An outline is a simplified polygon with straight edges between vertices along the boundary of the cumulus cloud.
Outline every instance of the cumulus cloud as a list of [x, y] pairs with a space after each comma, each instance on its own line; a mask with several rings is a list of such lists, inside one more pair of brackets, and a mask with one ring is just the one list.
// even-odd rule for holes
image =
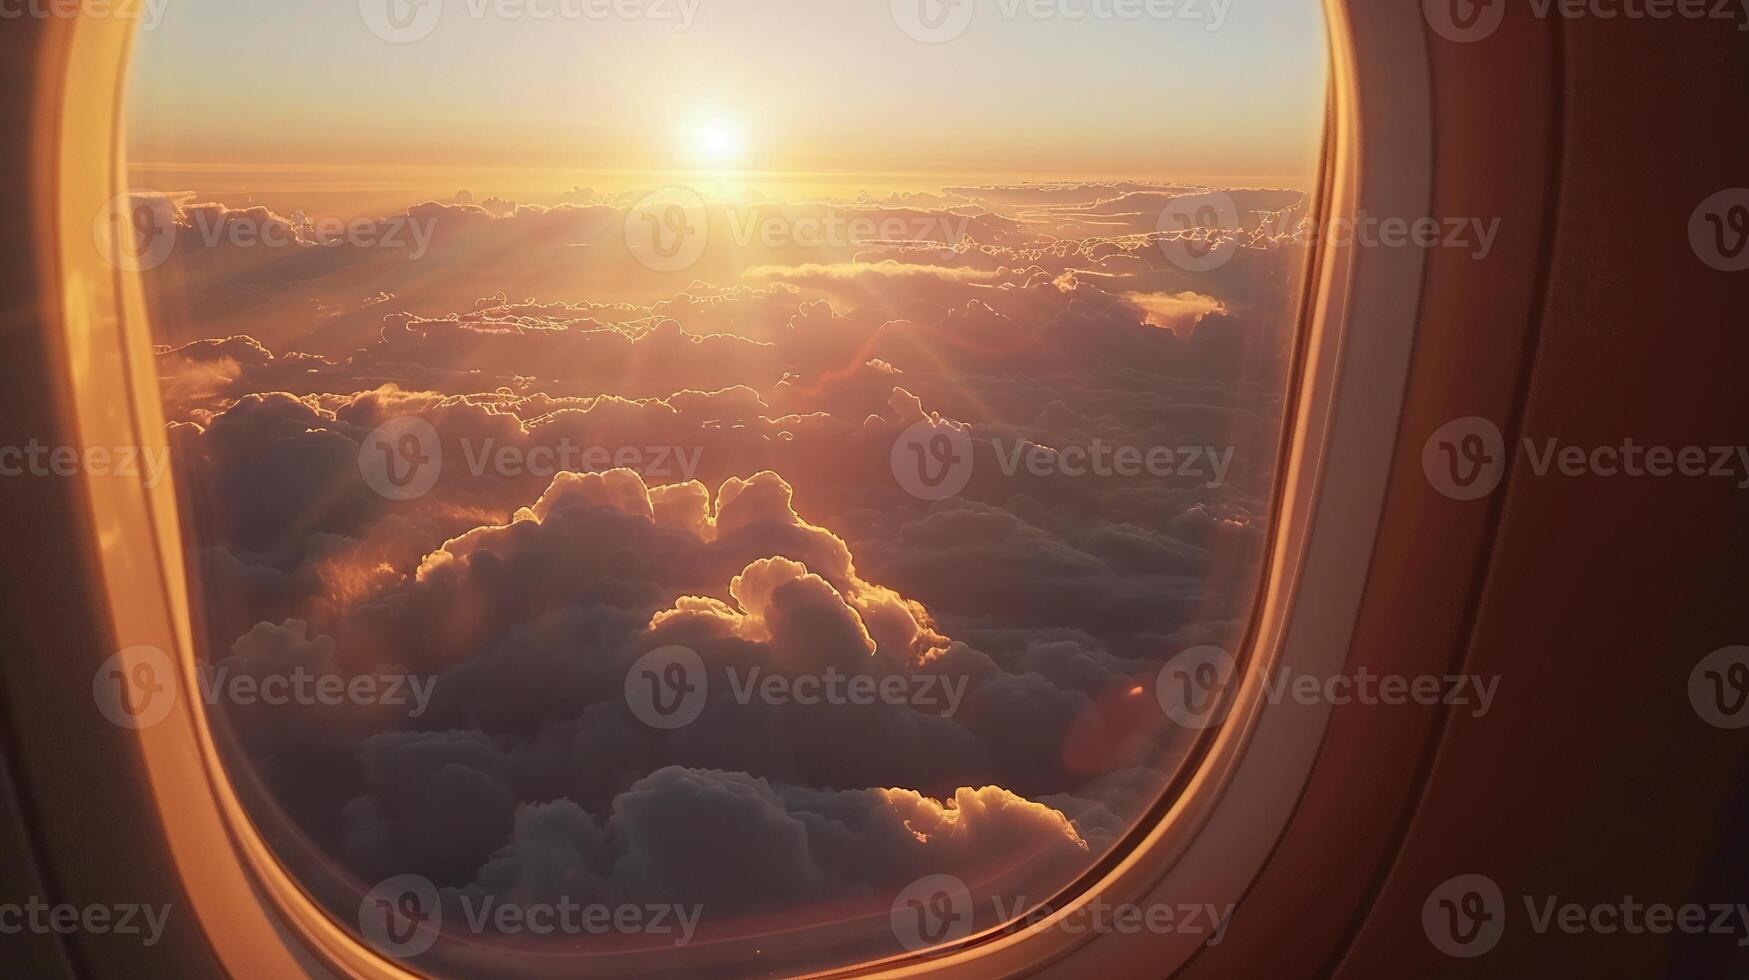
[[[1172, 265], [1148, 210], [1204, 189], [1139, 181], [971, 187], [843, 201], [708, 202], [709, 244], [694, 267], [647, 269], [626, 252], [626, 220], [640, 196], [578, 189], [544, 206], [467, 195], [406, 211], [434, 227], [427, 260], [320, 247], [283, 254], [233, 249], [213, 268], [176, 256], [156, 287], [184, 303], [157, 358], [201, 593], [207, 666], [249, 676], [298, 669], [350, 678], [398, 670], [432, 686], [428, 711], [223, 711], [293, 821], [364, 881], [418, 872], [460, 899], [699, 902], [730, 922], [805, 907], [883, 915], [894, 891], [921, 874], [946, 872], [1046, 893], [1116, 845], [1155, 800], [1190, 744], [1150, 703], [1153, 671], [1184, 646], [1238, 642], [1267, 535], [1298, 249], [1248, 239], [1225, 268], [1201, 275]], [[643, 655], [678, 644], [697, 653], [706, 674], [696, 720], [676, 731], [654, 729], [627, 701], [626, 678]], [[376, 427], [410, 416], [432, 425], [440, 462], [429, 494], [393, 501], [370, 489], [359, 455]], [[895, 441], [926, 418], [964, 435], [971, 450], [964, 490], [944, 501], [913, 497], [893, 465]], [[1150, 474], [1068, 474], [1054, 464], [1090, 446], [1226, 448], [1223, 481]], [[737, 223], [831, 217], [957, 231], [813, 242], [736, 235]], [[862, 675], [908, 696], [846, 705], [748, 695], [753, 684]], [[1293, 211], [1293, 192], [1238, 191], [1246, 209]], [[273, 215], [198, 210], [183, 200], [183, 221], [277, 220]]]
[[1215, 298], [1188, 291], [1176, 294], [1164, 293], [1125, 293], [1123, 298], [1134, 304], [1146, 314], [1146, 322], [1152, 325], [1169, 329], [1181, 334], [1187, 333], [1202, 316], [1211, 313], [1226, 313], [1226, 307]]
[[[524, 877], [508, 869], [532, 806], [564, 800], [605, 817], [604, 830], [616, 849], [610, 865], [588, 865], [602, 889], [693, 896], [723, 908], [869, 886], [841, 866], [819, 866], [813, 836], [832, 829], [820, 823], [807, 787], [837, 787], [866, 812], [856, 825], [887, 820], [893, 867], [974, 867], [1020, 848], [1054, 856], [1066, 873], [1089, 846], [1070, 819], [1019, 794], [1074, 788], [1079, 777], [1056, 749], [1097, 709], [1087, 691], [1122, 683], [1136, 665], [1087, 647], [1075, 677], [1010, 656], [981, 654], [941, 633], [924, 605], [863, 577], [843, 539], [796, 514], [789, 485], [772, 473], [728, 481], [712, 495], [695, 483], [652, 489], [631, 471], [562, 475], [508, 524], [483, 526], [449, 540], [422, 560], [415, 577], [340, 618], [336, 639], [311, 635], [302, 621], [252, 629], [226, 665], [295, 659], [316, 671], [377, 671], [394, 656], [436, 681], [431, 718], [377, 719], [391, 730], [361, 737], [339, 846], [360, 869], [411, 868], [461, 886]], [[711, 671], [711, 700], [701, 721], [674, 736], [651, 731], [632, 715], [621, 694], [628, 667], [642, 651], [682, 642], [700, 651]], [[964, 689], [964, 703], [939, 699], [830, 707], [738, 697], [734, 672], [756, 669], [783, 677], [833, 672], [932, 680], [930, 690]], [[744, 831], [769, 881], [700, 861], [684, 845], [699, 829], [681, 819]], [[295, 751], [347, 737], [326, 720], [289, 716], [272, 737], [286, 778], [307, 786], [336, 776], [299, 772]], [[583, 822], [575, 854], [594, 852]]]

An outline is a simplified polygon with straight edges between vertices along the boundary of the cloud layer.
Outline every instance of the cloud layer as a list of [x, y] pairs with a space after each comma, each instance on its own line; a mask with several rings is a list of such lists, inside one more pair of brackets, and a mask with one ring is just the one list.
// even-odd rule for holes
[[[1241, 637], [1267, 533], [1301, 249], [1260, 238], [1261, 218], [1225, 265], [1200, 273], [1175, 264], [1157, 212], [1197, 190], [1132, 183], [952, 188], [939, 195], [706, 206], [713, 242], [686, 271], [661, 273], [633, 261], [624, 243], [636, 200], [588, 195], [555, 207], [425, 203], [407, 211], [434, 227], [426, 259], [300, 241], [283, 254], [202, 241], [202, 222], [280, 221], [279, 216], [179, 203], [183, 244], [156, 282], [162, 310], [180, 310], [158, 359], [179, 484], [192, 530], [207, 661], [233, 672], [403, 673], [432, 686], [426, 711], [220, 706], [289, 818], [363, 882], [416, 873], [461, 898], [701, 903], [715, 935], [796, 908], [880, 911], [912, 879], [944, 872], [1046, 895], [1114, 846], [1154, 801], [1193, 736], [1169, 724], [1153, 698], [1154, 674], [1179, 649]], [[679, 646], [698, 658], [702, 696], [689, 725], [653, 726], [627, 690], [645, 658]], [[429, 426], [430, 492], [397, 500], [370, 478], [373, 433], [398, 419]], [[736, 241], [736, 223], [861, 218], [918, 233], [841, 241]], [[918, 428], [962, 444], [956, 493], [921, 493], [901, 464]], [[797, 694], [852, 677], [892, 696], [823, 704]], [[1296, 208], [1291, 192], [1232, 191], [1253, 216]]]

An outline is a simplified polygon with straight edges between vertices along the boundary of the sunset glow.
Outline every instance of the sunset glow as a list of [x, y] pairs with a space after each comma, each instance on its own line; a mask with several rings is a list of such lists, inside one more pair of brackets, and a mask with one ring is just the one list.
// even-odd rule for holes
[[386, 44], [361, 24], [358, 0], [229, 6], [218, 0], [174, 4], [139, 48], [131, 104], [131, 161], [143, 186], [250, 191], [261, 203], [353, 210], [451, 194], [460, 186], [541, 204], [578, 185], [613, 191], [643, 186], [648, 173], [751, 171], [776, 194], [819, 188], [915, 191], [950, 183], [1077, 179], [1160, 179], [1302, 188], [1315, 169], [1323, 111], [1324, 48], [1319, 3], [1307, 0], [1233, 9], [1217, 31], [1205, 23], [983, 17], [951, 44], [919, 44], [896, 26], [887, 4], [808, 4], [784, 0], [701, 3], [683, 31], [675, 3], [648, 6], [672, 19], [472, 18], [462, 3], [416, 43]]
[[[966, 937], [896, 926], [918, 882], [964, 881], [966, 898], [1050, 896], [1108, 856], [1161, 795], [1207, 726], [1185, 722], [1186, 683], [1224, 675], [1171, 669], [1179, 651], [1238, 648], [1262, 576], [1324, 116], [1324, 32], [1316, 0], [1221, 11], [1221, 23], [1002, 15], [1002, 5], [847, 3], [757, 0], [632, 3], [648, 17], [499, 16], [493, 4], [179, 4], [140, 44], [130, 98], [130, 260], [145, 276], [200, 608], [205, 670], [407, 675], [426, 703], [274, 715], [246, 705], [214, 709], [269, 798], [357, 892], [408, 879], [433, 914], [473, 902], [614, 902], [698, 909], [699, 977], [825, 972]], [[649, 936], [607, 936], [564, 952], [635, 949]], [[965, 932], [1004, 921], [979, 910]]]
[[691, 147], [699, 163], [706, 168], [728, 169], [742, 163], [745, 150], [745, 138], [741, 127], [731, 119], [720, 117], [709, 117], [695, 124], [688, 134]]

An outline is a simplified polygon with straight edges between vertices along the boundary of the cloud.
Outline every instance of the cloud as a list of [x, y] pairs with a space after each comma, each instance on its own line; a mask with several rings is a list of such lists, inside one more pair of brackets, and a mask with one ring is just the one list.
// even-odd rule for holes
[[1177, 294], [1165, 293], [1124, 293], [1123, 298], [1134, 304], [1146, 314], [1146, 322], [1154, 326], [1170, 329], [1179, 334], [1186, 334], [1198, 319], [1209, 313], [1226, 313], [1226, 307], [1218, 300], [1212, 297], [1186, 291]]
[[[565, 881], [606, 894], [660, 895], [744, 911], [867, 888], [872, 847], [885, 847], [887, 868], [967, 868], [1026, 852], [1069, 875], [1090, 846], [1073, 822], [1028, 797], [1073, 790], [1084, 777], [1056, 751], [1097, 707], [1087, 691], [1124, 678], [1128, 664], [1088, 649], [1080, 673], [1045, 665], [1045, 654], [986, 656], [942, 634], [925, 606], [863, 576], [844, 539], [799, 517], [790, 486], [773, 472], [728, 481], [713, 494], [693, 483], [651, 488], [631, 471], [561, 475], [506, 525], [485, 525], [454, 537], [424, 557], [415, 576], [340, 615], [332, 639], [296, 622], [251, 630], [227, 664], [300, 662], [324, 671], [361, 673], [394, 661], [436, 679], [430, 717], [383, 719], [351, 731], [325, 718], [277, 715], [270, 741], [256, 728], [239, 730], [258, 749], [275, 751], [278, 785], [298, 785], [325, 799], [352, 785], [336, 847], [360, 873], [416, 871], [458, 888], [503, 888], [541, 876], [523, 855], [558, 853], [577, 868]], [[663, 735], [637, 721], [623, 700], [623, 678], [640, 652], [674, 643], [692, 645], [709, 665], [712, 696], [701, 719], [681, 732]], [[929, 688], [969, 685], [957, 715], [944, 715], [944, 701], [822, 706], [736, 697], [751, 669], [789, 678], [831, 671], [929, 679]], [[304, 769], [305, 750], [355, 740], [359, 769], [350, 773], [323, 752], [320, 772]], [[735, 854], [702, 861], [695, 844], [705, 826], [737, 835]], [[859, 851], [852, 853], [834, 825], [854, 809]], [[1136, 758], [1146, 737], [1112, 758]], [[830, 785], [838, 797], [809, 795]]]
[[[1153, 803], [1189, 744], [1151, 703], [1151, 674], [1179, 648], [1240, 638], [1268, 530], [1298, 250], [1247, 243], [1222, 270], [1200, 276], [1172, 266], [1145, 211], [1195, 188], [1112, 182], [953, 189], [948, 194], [710, 206], [711, 243], [696, 266], [668, 274], [639, 265], [625, 248], [625, 217], [637, 198], [578, 189], [560, 206], [421, 204], [407, 216], [434, 221], [430, 256], [417, 264], [353, 250], [228, 254], [217, 276], [175, 259], [159, 288], [193, 288], [158, 360], [181, 483], [197, 521], [204, 659], [237, 673], [303, 668], [348, 676], [402, 668], [434, 687], [428, 712], [224, 712], [275, 797], [308, 835], [366, 881], [411, 871], [438, 881], [446, 897], [700, 902], [731, 921], [799, 908], [883, 918], [893, 892], [921, 874], [946, 872], [1042, 895], [1085, 870]], [[1138, 447], [1227, 446], [1233, 454], [1226, 481], [1038, 473], [1003, 463], [1017, 450], [1053, 460], [1093, 443]], [[707, 689], [694, 722], [673, 732], [651, 728], [626, 701], [625, 679], [643, 654], [675, 644], [697, 652]], [[378, 425], [412, 416], [438, 432], [441, 465], [429, 495], [395, 502], [370, 490], [359, 450]], [[909, 494], [892, 466], [894, 442], [919, 419], [938, 419], [968, 437], [973, 471], [957, 497], [928, 503]], [[965, 232], [816, 244], [736, 240], [730, 220], [815, 217], [837, 212]], [[835, 673], [895, 684], [900, 700], [826, 705], [747, 692]], [[605, 451], [544, 467], [525, 464], [568, 447]], [[1290, 199], [1286, 192], [1241, 192], [1251, 205]]]

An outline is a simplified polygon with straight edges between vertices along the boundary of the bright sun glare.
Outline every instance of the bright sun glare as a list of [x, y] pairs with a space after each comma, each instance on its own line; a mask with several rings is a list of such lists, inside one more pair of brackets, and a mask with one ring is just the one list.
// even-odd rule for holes
[[733, 121], [721, 118], [714, 118], [702, 121], [694, 126], [689, 138], [690, 147], [701, 163], [720, 169], [729, 167], [739, 162], [743, 155], [745, 144], [743, 133]]

